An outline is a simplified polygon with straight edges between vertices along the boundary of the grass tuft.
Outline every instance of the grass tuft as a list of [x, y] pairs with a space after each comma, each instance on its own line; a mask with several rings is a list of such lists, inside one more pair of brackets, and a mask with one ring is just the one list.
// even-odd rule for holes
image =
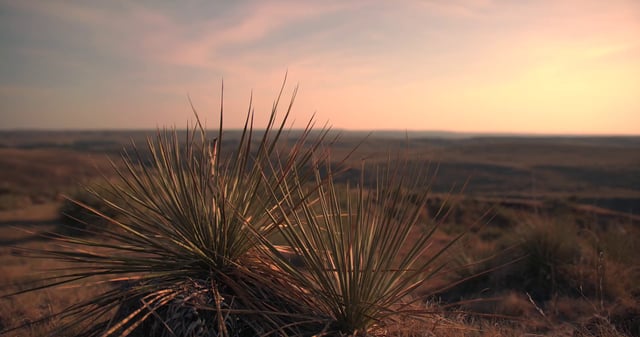
[[[275, 222], [280, 222], [279, 231], [289, 247], [300, 258], [302, 268], [292, 268], [282, 254], [278, 265], [288, 273], [296, 283], [309, 292], [316, 310], [331, 318], [331, 329], [349, 335], [366, 335], [382, 324], [387, 324], [405, 316], [418, 316], [427, 313], [426, 309], [417, 309], [411, 305], [420, 300], [409, 295], [435, 275], [447, 264], [439, 259], [443, 253], [457, 238], [442, 246], [434, 247], [433, 235], [438, 227], [437, 223], [422, 223], [420, 215], [426, 204], [429, 193], [429, 178], [417, 169], [411, 173], [402, 164], [394, 165], [389, 164], [386, 168], [378, 168], [377, 181], [372, 191], [365, 190], [363, 178], [351, 194], [349, 187], [345, 194], [333, 184], [334, 179], [330, 170], [326, 170], [328, 176], [322, 176], [321, 171], [316, 170], [316, 183], [310, 192], [299, 185], [291, 187], [285, 184], [277, 185], [280, 189], [273, 192], [287, 196], [276, 212], [269, 212]], [[279, 251], [272, 251], [277, 257]], [[299, 209], [293, 212], [289, 209]]]
[[[313, 119], [291, 142], [285, 127], [295, 96], [295, 91], [283, 118], [276, 118], [282, 89], [273, 106], [267, 128], [259, 133], [253, 130], [253, 108], [250, 103], [242, 133], [235, 147], [227, 146], [222, 126], [222, 110], [217, 136], [211, 140], [199, 120], [180, 140], [176, 129], [159, 130], [142, 148], [133, 143], [132, 150], [123, 154], [121, 164], [112, 163], [118, 179], [105, 181], [105, 187], [90, 190], [92, 197], [91, 204], [75, 199], [73, 203], [109, 225], [96, 227], [96, 221], [86, 221], [85, 236], [53, 235], [60, 248], [44, 250], [29, 249], [30, 256], [64, 261], [71, 267], [52, 271], [36, 285], [12, 295], [57, 286], [73, 286], [81, 282], [112, 283], [111, 289], [41, 320], [59, 319], [61, 323], [52, 334], [83, 328], [86, 336], [203, 335], [256, 335], [277, 332], [283, 334], [300, 331], [297, 321], [312, 320], [301, 306], [296, 290], [280, 287], [287, 283], [259, 249], [256, 237], [269, 238], [275, 227], [265, 213], [276, 208], [285, 196], [265, 191], [276, 191], [279, 184], [297, 185], [315, 160], [322, 160], [321, 144], [325, 144], [328, 128], [315, 132]], [[279, 168], [265, 174], [265, 167]]]

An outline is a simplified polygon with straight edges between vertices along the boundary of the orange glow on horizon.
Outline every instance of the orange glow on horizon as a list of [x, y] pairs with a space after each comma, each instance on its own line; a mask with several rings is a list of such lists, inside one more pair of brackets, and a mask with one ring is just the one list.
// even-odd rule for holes
[[165, 125], [181, 126], [193, 118], [187, 98], [188, 94], [203, 117], [213, 126], [218, 122], [220, 80], [225, 79], [225, 126], [232, 128], [240, 127], [252, 92], [257, 116], [256, 127], [263, 126], [286, 71], [289, 78], [282, 106], [297, 83], [300, 87], [292, 117], [301, 125], [315, 112], [317, 120], [341, 129], [368, 130], [382, 129], [481, 132], [589, 134], [640, 134], [640, 1], [554, 0], [501, 2], [494, 0], [418, 1], [395, 3], [382, 1], [313, 3], [284, 0], [274, 4], [263, 2], [207, 4], [179, 7], [158, 3], [96, 6], [92, 4], [53, 0], [41, 3], [27, 1], [2, 4], [7, 19], [0, 22], [6, 49], [6, 66], [0, 72], [1, 128], [152, 128]]

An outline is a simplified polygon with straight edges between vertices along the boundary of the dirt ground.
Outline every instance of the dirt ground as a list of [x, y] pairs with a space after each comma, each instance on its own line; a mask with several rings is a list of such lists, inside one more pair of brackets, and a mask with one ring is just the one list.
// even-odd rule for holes
[[[30, 258], [25, 256], [21, 248], [28, 248], [45, 249], [54, 248], [55, 244], [42, 235], [55, 230], [59, 224], [59, 203], [52, 202], [44, 204], [34, 205], [21, 209], [0, 212], [0, 296], [26, 289], [31, 285], [30, 281], [37, 279], [47, 270], [64, 267], [64, 263], [55, 261]], [[42, 317], [66, 308], [96, 291], [96, 287], [86, 287], [80, 284], [74, 287], [58, 287], [54, 289], [46, 289], [13, 296], [0, 298], [0, 330], [25, 324], [29, 324], [26, 328], [8, 333], [8, 336], [43, 336], [48, 328], [56, 324], [56, 319], [30, 325]]]

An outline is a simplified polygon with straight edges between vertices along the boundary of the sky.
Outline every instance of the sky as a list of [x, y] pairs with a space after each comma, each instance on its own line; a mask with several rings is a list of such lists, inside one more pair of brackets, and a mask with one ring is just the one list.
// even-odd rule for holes
[[0, 129], [150, 129], [166, 126], [183, 127], [194, 120], [189, 98], [208, 127], [218, 127], [222, 83], [224, 83], [224, 127], [241, 128], [252, 96], [257, 127], [264, 126], [286, 73], [287, 77], [281, 111], [283, 113], [294, 90], [298, 88], [291, 116], [294, 127], [304, 127], [310, 117], [339, 129], [362, 130], [428, 130], [503, 133], [640, 135], [640, 0], [517, 0], [225, 1], [141, 1], [0, 0]]

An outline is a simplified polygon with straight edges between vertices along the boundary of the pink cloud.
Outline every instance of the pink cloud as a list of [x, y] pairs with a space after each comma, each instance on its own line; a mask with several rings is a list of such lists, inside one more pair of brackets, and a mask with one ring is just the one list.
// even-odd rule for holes
[[443, 17], [454, 18], [475, 18], [483, 16], [483, 11], [493, 8], [496, 5], [494, 0], [452, 0], [448, 1], [438, 0], [417, 0], [416, 4], [424, 10], [434, 15]]
[[[222, 62], [228, 67], [230, 63], [235, 63], [236, 55], [229, 56], [219, 53], [222, 48], [237, 45], [250, 44], [268, 36], [278, 29], [298, 23], [302, 23], [312, 17], [341, 9], [344, 5], [331, 5], [302, 2], [260, 2], [237, 10], [244, 14], [235, 20], [220, 18], [215, 18], [208, 21], [198, 22], [185, 26], [181, 26], [165, 17], [161, 20], [156, 20], [156, 26], [152, 29], [145, 30], [141, 37], [144, 57], [167, 64], [208, 68], [219, 67]], [[195, 34], [196, 30], [205, 34]]]

